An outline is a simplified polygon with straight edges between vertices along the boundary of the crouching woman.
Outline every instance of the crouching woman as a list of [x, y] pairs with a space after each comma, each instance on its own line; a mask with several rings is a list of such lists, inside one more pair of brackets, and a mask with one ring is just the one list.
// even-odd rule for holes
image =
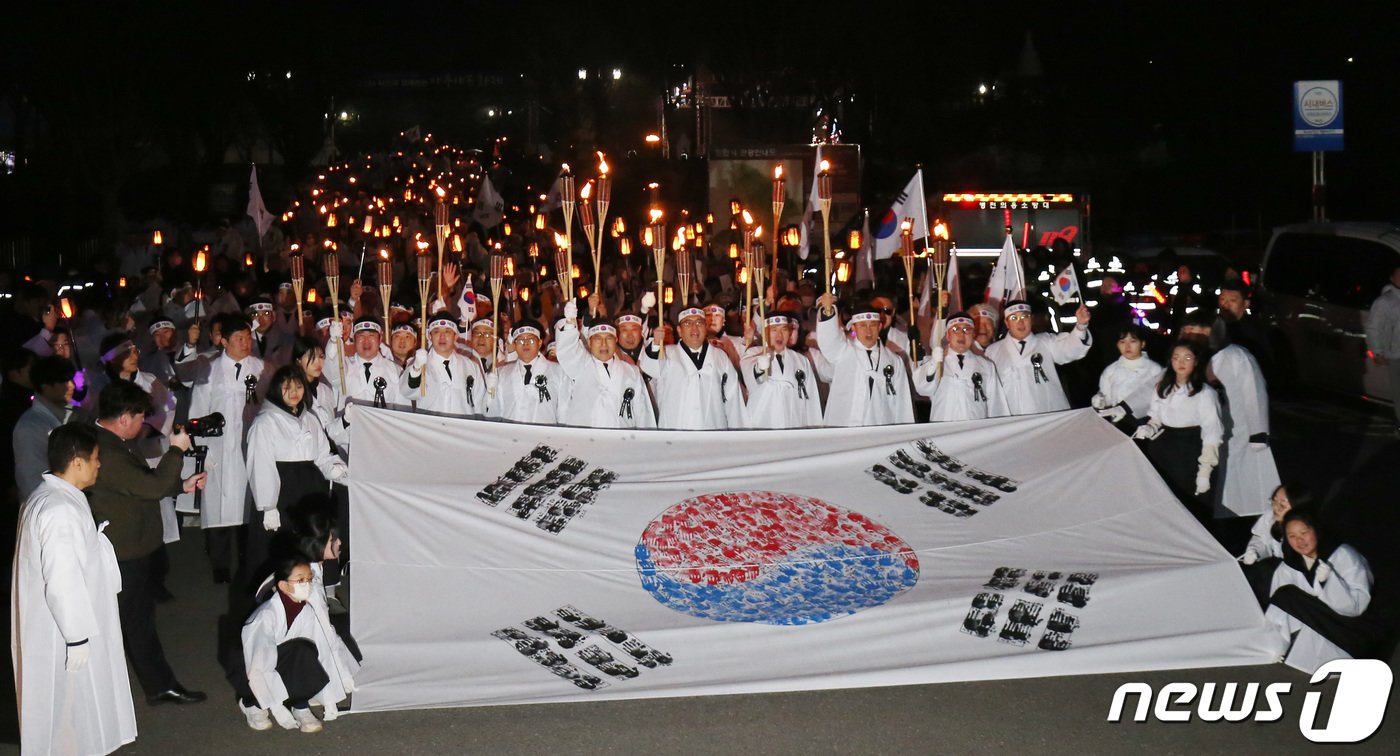
[[315, 582], [311, 566], [303, 558], [291, 558], [278, 563], [274, 572], [275, 592], [255, 610], [241, 631], [249, 691], [255, 700], [240, 702], [250, 727], [257, 730], [271, 729], [273, 719], [282, 727], [310, 733], [322, 730], [322, 724], [309, 709], [312, 704], [322, 705], [324, 719], [329, 722], [338, 716], [338, 706], [354, 688], [353, 677], [360, 667], [331, 625], [325, 603], [311, 600]]

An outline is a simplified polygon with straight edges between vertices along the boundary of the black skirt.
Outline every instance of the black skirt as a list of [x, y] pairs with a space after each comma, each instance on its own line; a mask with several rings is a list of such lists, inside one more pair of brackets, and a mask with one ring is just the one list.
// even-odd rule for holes
[[1208, 497], [1195, 495], [1196, 479], [1203, 445], [1200, 426], [1179, 427], [1163, 427], [1161, 434], [1146, 445], [1145, 452], [1149, 460], [1179, 501], [1208, 529], [1213, 525], [1213, 511]]

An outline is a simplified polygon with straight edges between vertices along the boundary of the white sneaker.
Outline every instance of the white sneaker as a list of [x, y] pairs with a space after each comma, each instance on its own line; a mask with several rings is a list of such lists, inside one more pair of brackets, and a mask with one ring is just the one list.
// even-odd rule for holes
[[313, 733], [320, 732], [323, 728], [322, 724], [309, 709], [293, 709], [292, 712], [294, 718], [298, 725], [300, 731], [304, 733]]
[[239, 707], [245, 716], [249, 727], [254, 730], [259, 731], [265, 731], [271, 729], [273, 725], [271, 717], [268, 711], [260, 708], [243, 706], [239, 701]]

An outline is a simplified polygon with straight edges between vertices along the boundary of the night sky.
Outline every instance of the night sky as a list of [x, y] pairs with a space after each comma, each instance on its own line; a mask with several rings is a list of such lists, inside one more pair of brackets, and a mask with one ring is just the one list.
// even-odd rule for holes
[[[1400, 5], [1335, 3], [1308, 14], [1281, 12], [1283, 4], [1195, 3], [702, 3], [82, 3], [53, 2], [11, 9], [0, 42], [0, 147], [20, 152], [28, 165], [0, 182], [4, 224], [10, 234], [58, 223], [78, 236], [102, 227], [102, 216], [138, 221], [159, 212], [200, 222], [199, 187], [245, 171], [201, 150], [243, 130], [272, 136], [294, 163], [318, 149], [330, 98], [364, 108], [364, 126], [339, 133], [342, 148], [383, 149], [392, 131], [416, 122], [462, 145], [487, 147], [494, 135], [523, 133], [522, 124], [465, 115], [483, 100], [467, 90], [435, 102], [375, 101], [362, 84], [373, 75], [489, 73], [509, 82], [482, 94], [508, 103], [530, 90], [545, 106], [540, 133], [560, 153], [591, 148], [562, 122], [575, 118], [576, 69], [623, 69], [632, 98], [642, 103], [697, 69], [707, 71], [725, 88], [854, 97], [843, 106], [845, 140], [863, 145], [865, 200], [876, 209], [923, 163], [931, 190], [1071, 190], [1092, 192], [1100, 233], [1128, 240], [1157, 234], [1217, 236], [1230, 227], [1253, 230], [1238, 246], [1258, 242], [1258, 229], [1308, 216], [1309, 161], [1291, 147], [1291, 83], [1299, 78], [1344, 80], [1347, 151], [1328, 156], [1331, 216], [1344, 219], [1395, 219], [1400, 202], [1400, 99], [1392, 79], [1400, 67]], [[616, 134], [642, 133], [651, 123], [595, 123], [597, 146], [618, 150]], [[1029, 81], [1016, 76], [1029, 33], [1044, 75]], [[636, 118], [640, 107], [598, 110], [597, 120]], [[790, 112], [777, 138], [802, 133], [806, 119]], [[289, 184], [302, 177], [294, 165], [268, 181]], [[999, 83], [997, 98], [977, 99], [977, 85]], [[268, 77], [289, 71], [293, 79], [266, 84]]]

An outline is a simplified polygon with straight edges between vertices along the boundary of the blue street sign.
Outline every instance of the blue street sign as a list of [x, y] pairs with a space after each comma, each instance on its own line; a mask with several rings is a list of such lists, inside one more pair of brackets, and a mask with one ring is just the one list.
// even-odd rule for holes
[[1344, 126], [1341, 81], [1297, 81], [1294, 85], [1293, 109], [1294, 151], [1342, 151], [1344, 144]]

